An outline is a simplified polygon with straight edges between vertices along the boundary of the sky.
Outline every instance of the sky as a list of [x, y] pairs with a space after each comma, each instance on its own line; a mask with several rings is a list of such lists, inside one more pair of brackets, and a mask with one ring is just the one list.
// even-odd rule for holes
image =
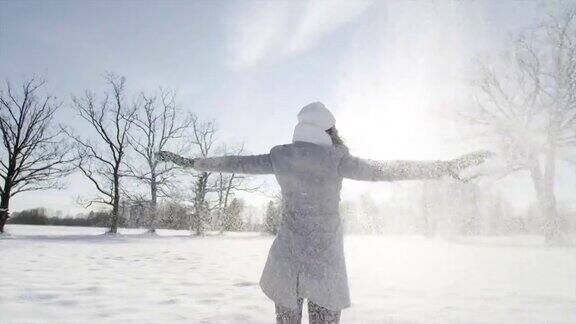
[[[70, 109], [71, 96], [81, 94], [85, 89], [102, 90], [106, 71], [126, 76], [129, 91], [153, 90], [160, 86], [177, 89], [179, 106], [206, 120], [215, 120], [221, 142], [243, 142], [250, 153], [266, 153], [275, 145], [290, 142], [298, 110], [311, 101], [322, 101], [336, 116], [336, 125], [354, 155], [376, 159], [447, 159], [477, 148], [462, 139], [454, 121], [447, 117], [465, 97], [476, 58], [497, 55], [513, 34], [538, 22], [553, 3], [536, 1], [374, 1], [123, 1], [0, 1], [0, 78], [16, 83], [35, 74], [48, 80], [47, 92], [57, 96], [64, 103], [57, 120], [79, 130], [85, 126]], [[88, 195], [96, 193], [89, 182], [77, 174], [68, 178], [69, 186], [66, 190], [25, 193], [15, 196], [10, 204], [13, 211], [40, 206], [74, 212], [84, 210], [71, 198], [78, 193]], [[516, 207], [525, 208], [533, 198], [528, 177], [520, 173], [492, 184], [504, 192]], [[344, 199], [367, 193], [381, 199], [390, 193], [391, 184], [345, 181], [343, 191]], [[576, 185], [573, 167], [561, 168], [557, 193], [561, 198], [573, 195]], [[257, 195], [247, 195], [248, 203], [258, 204], [268, 199]]]

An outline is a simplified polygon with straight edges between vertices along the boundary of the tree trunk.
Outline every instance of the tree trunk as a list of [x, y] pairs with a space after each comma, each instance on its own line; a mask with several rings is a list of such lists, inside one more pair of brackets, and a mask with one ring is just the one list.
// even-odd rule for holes
[[205, 201], [207, 189], [207, 182], [209, 174], [207, 172], [203, 172], [198, 178], [195, 189], [194, 206], [194, 220], [191, 225], [193, 226], [197, 235], [201, 235], [203, 232], [203, 221], [204, 213], [206, 210], [206, 201]]
[[4, 228], [9, 216], [8, 207], [9, 209], [9, 202], [11, 195], [13, 181], [9, 179], [14, 179], [15, 167], [15, 161], [10, 161], [7, 173], [5, 176], [5, 180], [2, 194], [0, 198], [0, 233], [4, 233]]
[[228, 202], [232, 185], [232, 182], [234, 178], [234, 174], [233, 173], [225, 188], [222, 184], [221, 189], [219, 201], [218, 214], [219, 212], [219, 218], [221, 222], [221, 228], [220, 233], [223, 234], [227, 230], [231, 230], [228, 228], [229, 224], [228, 225], [229, 220], [228, 217], [230, 216], [227, 209], [228, 207]]
[[6, 188], [5, 186], [5, 190], [0, 199], [0, 233], [4, 233], [4, 227], [7, 221], [8, 217], [8, 212], [10, 195], [10, 191], [6, 190], [7, 186]]
[[196, 221], [196, 230], [195, 234], [198, 236], [199, 236], [203, 233], [202, 222], [202, 216], [200, 210], [197, 214]]
[[552, 145], [546, 152], [544, 174], [541, 170], [539, 161], [535, 160], [533, 161], [533, 165], [530, 170], [531, 177], [535, 187], [540, 212], [543, 218], [543, 227], [545, 239], [547, 243], [559, 242], [563, 240], [562, 229], [562, 220], [557, 210], [556, 201], [554, 190], [555, 164], [555, 155], [554, 148]]
[[114, 178], [114, 190], [113, 207], [112, 212], [111, 223], [109, 233], [114, 234], [118, 233], [117, 232], [117, 228], [119, 212], [119, 202], [120, 198], [119, 191], [119, 180], [117, 175], [115, 175]]
[[151, 180], [151, 187], [150, 185], [151, 192], [150, 213], [150, 219], [149, 232], [154, 233], [156, 232], [156, 228], [157, 208], [157, 188], [156, 177], [154, 173], [152, 173]]
[[220, 178], [218, 184], [219, 185], [218, 192], [218, 203], [217, 210], [218, 216], [217, 216], [220, 228], [220, 234], [223, 234], [225, 230], [226, 225], [226, 221], [225, 216], [223, 211], [224, 197], [224, 179], [222, 173], [220, 173], [219, 176]]

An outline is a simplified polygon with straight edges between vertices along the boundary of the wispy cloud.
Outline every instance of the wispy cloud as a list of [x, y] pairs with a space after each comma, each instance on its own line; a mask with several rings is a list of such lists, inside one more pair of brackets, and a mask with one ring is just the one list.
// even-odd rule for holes
[[245, 3], [231, 15], [227, 33], [227, 41], [230, 58], [229, 63], [231, 67], [239, 69], [250, 67], [262, 62], [276, 61], [311, 48], [325, 36], [347, 23], [357, 18], [372, 4], [371, 0], [352, 1], [340, 0], [324, 1], [297, 2], [277, 1]]

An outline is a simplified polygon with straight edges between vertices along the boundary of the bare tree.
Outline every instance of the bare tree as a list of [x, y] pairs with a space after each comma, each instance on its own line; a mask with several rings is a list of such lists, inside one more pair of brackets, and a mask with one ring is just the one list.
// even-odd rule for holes
[[61, 131], [53, 125], [55, 112], [60, 108], [61, 104], [56, 102], [56, 98], [48, 95], [41, 96], [37, 92], [45, 85], [45, 81], [32, 78], [22, 84], [20, 93], [15, 93], [9, 82], [6, 82], [6, 89], [0, 92], [0, 130], [4, 144], [0, 150], [0, 177], [3, 182], [0, 192], [0, 233], [4, 231], [4, 226], [7, 221], [10, 198], [19, 193], [29, 191], [52, 189], [59, 189], [64, 186], [61, 181], [62, 177], [74, 171], [72, 163], [74, 158], [70, 153], [69, 145], [63, 140]]
[[[217, 199], [216, 210], [221, 232], [223, 232], [226, 228], [225, 219], [227, 219], [229, 215], [228, 214], [233, 211], [229, 210], [229, 204], [234, 196], [235, 192], [241, 191], [246, 192], [256, 192], [260, 190], [261, 186], [257, 184], [251, 184], [250, 180], [252, 177], [245, 175], [241, 175], [233, 173], [217, 173], [215, 181], [214, 189], [217, 195]], [[224, 155], [240, 155], [244, 153], [244, 146], [243, 144], [235, 148], [231, 148], [225, 144], [219, 151]]]
[[[201, 235], [204, 230], [204, 224], [208, 221], [212, 207], [208, 199], [208, 195], [211, 190], [209, 179], [212, 172], [195, 172], [194, 177], [196, 179], [192, 189], [194, 195], [193, 202], [193, 211], [190, 215], [191, 219], [190, 225], [191, 229], [195, 231], [196, 235]], [[204, 158], [209, 157], [212, 152], [215, 141], [216, 128], [213, 121], [205, 122], [200, 121], [197, 116], [193, 116], [192, 123], [192, 138], [191, 142], [199, 152], [200, 157]]]
[[135, 116], [133, 132], [129, 133], [129, 142], [140, 161], [144, 161], [144, 167], [133, 163], [125, 163], [129, 175], [149, 187], [150, 194], [149, 203], [149, 230], [155, 233], [157, 213], [157, 197], [166, 195], [166, 187], [173, 176], [175, 166], [163, 163], [159, 164], [155, 157], [154, 153], [165, 149], [176, 140], [182, 138], [185, 131], [190, 128], [192, 121], [192, 115], [179, 110], [176, 104], [176, 95], [174, 91], [168, 91], [160, 89], [159, 94], [149, 97], [142, 93], [138, 105], [138, 112]]
[[86, 207], [96, 203], [112, 206], [110, 233], [116, 233], [118, 224], [120, 196], [121, 189], [120, 179], [125, 171], [121, 170], [128, 146], [128, 133], [131, 127], [136, 110], [134, 106], [129, 105], [125, 96], [125, 78], [111, 74], [107, 74], [105, 79], [112, 92], [106, 92], [102, 100], [97, 101], [94, 93], [87, 91], [80, 97], [73, 97], [73, 107], [81, 118], [88, 123], [97, 133], [96, 141], [85, 139], [65, 129], [63, 130], [75, 141], [79, 160], [77, 167], [95, 187], [99, 193], [98, 197], [79, 202]]
[[477, 109], [470, 120], [477, 125], [485, 126], [486, 133], [496, 139], [508, 159], [511, 169], [524, 169], [529, 171], [537, 196], [541, 212], [545, 218], [544, 227], [545, 237], [548, 242], [563, 241], [562, 229], [564, 222], [557, 210], [554, 190], [557, 160], [562, 157], [561, 152], [563, 148], [576, 146], [576, 11], [572, 10], [560, 14], [551, 15], [541, 24], [517, 37], [508, 51], [501, 66], [481, 64], [479, 78], [475, 84], [478, 90], [476, 98]]
[[[192, 211], [188, 213], [189, 217], [190, 231], [194, 231], [196, 235], [201, 235], [204, 231], [205, 224], [210, 220], [210, 216], [215, 207], [215, 203], [209, 200], [209, 194], [214, 192], [216, 187], [214, 181], [210, 181], [212, 173], [203, 171], [197, 171], [188, 168], [192, 165], [193, 159], [183, 157], [177, 154], [168, 152], [170, 161], [180, 166], [186, 173], [191, 175], [194, 179], [190, 193], [186, 193], [182, 190], [178, 190], [169, 194], [172, 198], [181, 202], [190, 201]], [[187, 136], [194, 149], [197, 151], [196, 156], [205, 158], [210, 156], [216, 141], [215, 137], [216, 129], [213, 121], [203, 122], [197, 116], [193, 116], [191, 126], [191, 134]], [[191, 202], [188, 196], [192, 196]]]
[[[194, 158], [187, 158], [171, 152], [162, 152], [164, 157], [160, 158], [166, 161], [170, 161], [181, 167], [194, 177], [191, 193], [192, 198], [191, 203], [192, 212], [189, 213], [190, 226], [190, 230], [195, 232], [196, 235], [201, 235], [204, 231], [205, 224], [210, 221], [215, 210], [217, 216], [218, 226], [221, 230], [223, 227], [223, 209], [229, 205], [229, 201], [233, 198], [235, 191], [255, 191], [260, 189], [259, 185], [250, 187], [247, 181], [247, 177], [236, 174], [227, 174], [202, 171], [196, 171], [189, 169], [193, 164]], [[216, 137], [216, 129], [213, 121], [203, 122], [196, 116], [192, 116], [190, 142], [197, 153], [195, 155], [202, 158], [210, 157], [215, 152], [219, 151], [215, 149]], [[179, 190], [170, 194], [171, 197], [181, 202], [189, 200], [183, 190]], [[225, 155], [230, 150], [224, 145], [220, 152]], [[243, 151], [242, 147], [235, 150], [235, 154], [239, 154]]]

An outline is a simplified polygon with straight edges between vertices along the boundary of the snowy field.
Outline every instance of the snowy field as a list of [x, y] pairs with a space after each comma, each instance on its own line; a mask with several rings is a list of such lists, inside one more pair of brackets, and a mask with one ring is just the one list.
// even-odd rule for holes
[[[255, 233], [245, 233], [191, 237], [184, 231], [160, 231], [160, 236], [140, 235], [141, 230], [122, 230], [123, 235], [113, 237], [100, 235], [105, 229], [8, 225], [7, 230], [11, 234], [0, 239], [0, 323], [274, 323], [274, 306], [259, 289], [258, 282], [272, 238]], [[457, 242], [410, 237], [347, 236], [345, 241], [352, 302], [353, 306], [343, 312], [341, 323], [548, 323], [576, 323], [576, 248], [545, 247], [540, 237], [521, 237], [475, 238]]]

